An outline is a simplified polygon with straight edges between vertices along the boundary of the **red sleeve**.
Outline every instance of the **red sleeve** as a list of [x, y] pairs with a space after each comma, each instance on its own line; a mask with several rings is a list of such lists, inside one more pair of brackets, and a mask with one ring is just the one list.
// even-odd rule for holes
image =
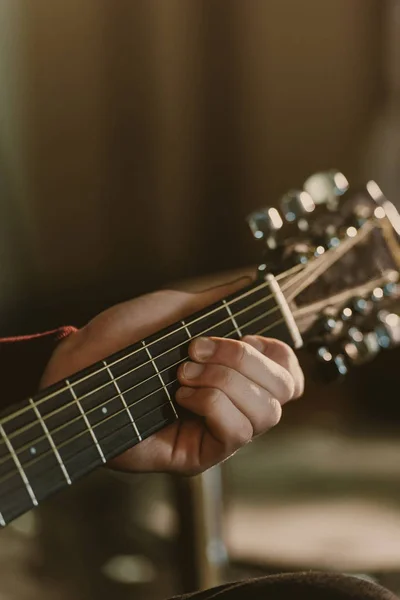
[[40, 379], [53, 352], [59, 341], [76, 331], [76, 328], [68, 326], [44, 333], [27, 336], [8, 338], [0, 338], [0, 370], [1, 376], [0, 405], [1, 409], [32, 395], [38, 390]]

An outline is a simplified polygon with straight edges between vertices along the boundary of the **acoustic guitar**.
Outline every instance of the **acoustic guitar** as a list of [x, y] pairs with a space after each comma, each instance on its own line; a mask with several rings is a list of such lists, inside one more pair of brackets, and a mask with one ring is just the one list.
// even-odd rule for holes
[[350, 366], [369, 360], [379, 352], [400, 342], [400, 318], [389, 310], [392, 302], [400, 297], [399, 277], [400, 269], [400, 218], [395, 208], [383, 195], [377, 184], [371, 181], [363, 189], [351, 191], [343, 174], [334, 171], [312, 176], [301, 190], [289, 192], [280, 202], [280, 209], [267, 208], [254, 213], [247, 219], [253, 235], [265, 245], [266, 255], [252, 284], [228, 297], [55, 384], [0, 415], [0, 524], [5, 526], [18, 516], [36, 506], [45, 498], [63, 488], [107, 461], [179, 419], [179, 409], [174, 400], [178, 384], [176, 375], [179, 364], [188, 359], [188, 344], [196, 336], [209, 335], [238, 339], [247, 334], [264, 335], [282, 340], [296, 348], [305, 347], [315, 353], [318, 362], [329, 378], [345, 374]]

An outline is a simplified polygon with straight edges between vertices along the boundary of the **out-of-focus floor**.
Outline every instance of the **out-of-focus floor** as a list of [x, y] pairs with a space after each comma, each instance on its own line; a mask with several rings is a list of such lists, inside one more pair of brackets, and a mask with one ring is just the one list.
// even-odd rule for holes
[[[304, 569], [326, 569], [370, 576], [400, 594], [400, 436], [335, 433], [328, 429], [283, 427], [252, 443], [225, 465], [225, 537], [233, 565], [225, 575], [229, 579], [255, 574]], [[58, 600], [97, 599], [112, 593], [115, 599], [158, 600], [179, 592], [179, 567], [174, 542], [178, 518], [171, 501], [168, 476], [130, 477], [102, 473], [83, 483], [73, 496], [70, 491], [53, 499], [38, 518], [31, 512], [0, 533], [0, 598], [14, 600], [58, 598]], [[95, 498], [98, 490], [103, 490], [97, 499], [107, 507], [107, 491], [109, 487], [132, 498], [132, 512], [128, 515], [120, 515], [126, 525], [123, 533], [116, 532], [111, 544], [107, 542], [110, 528], [103, 532], [101, 521], [89, 523], [90, 513], [75, 514], [69, 511], [69, 502], [79, 504], [81, 496]], [[43, 545], [42, 535], [49, 536], [48, 519], [58, 531], [54, 539]], [[92, 539], [97, 526], [96, 539]]]
[[277, 430], [268, 437], [245, 449], [227, 467], [230, 492], [226, 514], [226, 537], [232, 557], [262, 565], [281, 566], [284, 570], [306, 568], [333, 569], [346, 572], [387, 573], [400, 571], [400, 439], [384, 437], [352, 437], [315, 430], [303, 430], [300, 434], [286, 431], [283, 435]]

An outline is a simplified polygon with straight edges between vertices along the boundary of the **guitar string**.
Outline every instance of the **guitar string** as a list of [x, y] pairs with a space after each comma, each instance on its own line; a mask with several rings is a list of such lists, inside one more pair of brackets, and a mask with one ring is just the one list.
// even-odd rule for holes
[[[146, 379], [124, 390], [108, 399], [104, 401], [100, 404], [84, 412], [88, 415], [104, 407], [109, 403], [120, 398], [122, 395], [127, 393], [147, 382], [158, 377], [158, 373], [155, 373]], [[9, 439], [13, 439], [18, 435], [27, 431], [31, 428], [41, 423], [37, 420], [18, 429], [8, 436]], [[61, 425], [55, 429], [50, 430], [48, 434], [52, 435], [74, 423], [81, 420], [83, 416], [79, 415], [78, 416]], [[35, 438], [15, 451], [21, 452], [42, 441], [48, 439], [45, 433], [41, 437]], [[242, 330], [257, 321], [271, 314], [275, 309], [262, 314], [241, 326]], [[60, 407], [54, 411], [42, 417], [44, 419], [54, 415], [55, 414], [61, 412], [69, 406], [75, 405], [75, 403], [69, 403]], [[173, 367], [182, 363], [189, 358], [188, 356], [167, 366], [158, 372], [161, 374]], [[174, 348], [178, 348], [190, 343], [190, 339], [180, 344]], [[218, 325], [214, 325], [202, 332], [205, 333], [221, 324], [220, 322]], [[6, 461], [10, 457], [5, 457], [0, 460], [0, 466]], [[236, 332], [236, 328], [226, 334], [227, 337]], [[137, 399], [136, 403], [139, 403], [148, 396]], [[98, 388], [94, 392], [90, 392], [86, 397], [94, 394], [97, 390], [103, 388]], [[248, 307], [246, 312], [252, 310], [254, 306]], [[111, 380], [105, 385], [113, 385], [113, 381]], [[270, 326], [274, 326], [283, 321], [278, 321]], [[163, 389], [162, 387], [156, 389], [154, 393]], [[78, 401], [85, 399], [85, 396], [81, 396]], [[103, 419], [101, 423], [103, 423], [108, 419]], [[120, 412], [126, 411], [125, 407]], [[5, 442], [0, 439], [0, 443]], [[230, 318], [225, 321], [232, 320]], [[257, 304], [261, 303], [258, 300]]]
[[[87, 393], [79, 397], [79, 401], [86, 399], [115, 382], [117, 382], [124, 377], [145, 366], [151, 364], [155, 360], [157, 360], [166, 354], [187, 344], [191, 340], [186, 340], [153, 357], [153, 360], [149, 360], [133, 368], [110, 380]], [[265, 297], [250, 305], [238, 312], [233, 314], [234, 318], [251, 310], [271, 298]], [[75, 401], [71, 401], [41, 417], [45, 420], [55, 415], [71, 406], [75, 405]], [[198, 337], [219, 326], [232, 320], [232, 317], [229, 315], [221, 321], [198, 333], [193, 338]], [[8, 437], [10, 439], [36, 425], [36, 420], [12, 432]], [[154, 374], [135, 385], [136, 387], [158, 376], [156, 372]], [[266, 312], [263, 316], [267, 316], [273, 312], [279, 310], [278, 306]], [[9, 416], [15, 418], [20, 416], [20, 411]], [[161, 373], [168, 369], [166, 366]], [[118, 396], [108, 399], [111, 400], [117, 398]], [[107, 363], [108, 368], [112, 363]], [[37, 407], [41, 402], [36, 402]], [[95, 407], [97, 409], [103, 405]], [[72, 385], [76, 386], [77, 382]]]
[[[151, 380], [158, 377], [158, 373], [154, 374], [131, 387], [125, 390], [120, 394], [113, 396], [102, 403], [84, 412], [88, 415], [103, 407], [108, 403], [114, 400], [119, 399], [122, 395]], [[40, 423], [36, 420], [16, 430], [7, 436], [10, 440], [33, 427], [37, 426]], [[71, 406], [75, 406], [75, 402], [71, 401], [52, 411], [41, 417], [45, 420], [61, 412]], [[80, 402], [108, 386], [114, 384], [111, 380], [79, 398]], [[234, 318], [250, 310], [268, 300], [268, 297], [261, 299], [237, 313], [233, 314]], [[82, 419], [81, 415], [78, 416], [48, 433], [53, 434]], [[47, 435], [43, 434], [42, 436], [33, 440], [17, 450], [20, 452], [39, 442], [47, 439]], [[269, 315], [280, 308], [277, 306], [249, 322], [245, 323], [242, 328], [249, 326], [253, 322]], [[154, 357], [154, 361], [169, 352], [190, 343], [190, 339], [185, 341]], [[134, 371], [153, 361], [148, 361], [138, 366], [119, 376], [113, 379], [117, 382]], [[220, 325], [232, 320], [231, 316], [228, 317], [198, 334], [201, 335]], [[181, 361], [177, 361], [160, 370], [159, 373], [163, 373], [172, 367], [180, 364]], [[10, 458], [0, 459], [0, 465], [3, 463]], [[228, 336], [235, 332], [235, 330], [228, 332]], [[0, 443], [5, 443], [2, 439]]]
[[[175, 379], [164, 386], [157, 389], [127, 406], [127, 408], [132, 408], [147, 398], [152, 396], [179, 381]], [[286, 321], [283, 317], [252, 335], [264, 335], [267, 331], [280, 324]], [[24, 466], [25, 469], [41, 461], [47, 456], [52, 454], [51, 450], [44, 453], [35, 459], [33, 459]], [[154, 408], [137, 418], [136, 422], [148, 416], [152, 413], [165, 407], [170, 405], [170, 401]], [[125, 412], [125, 407], [100, 422], [91, 427], [94, 429], [104, 423]], [[123, 429], [127, 427], [131, 427], [130, 422], [99, 439], [100, 443], [110, 437], [115, 435]], [[83, 435], [85, 435], [89, 432], [85, 430], [59, 445], [57, 450], [67, 445]], [[66, 459], [66, 463], [78, 454], [92, 448], [92, 444], [74, 454]], [[15, 469], [13, 473], [11, 471], [0, 479], [0, 484], [16, 474]], [[264, 314], [253, 319], [242, 326], [244, 328], [266, 316]], [[182, 363], [187, 359], [185, 358], [180, 361], [166, 368], [168, 368]], [[226, 337], [236, 332], [235, 328], [224, 337]], [[51, 468], [51, 470], [59, 468], [59, 464]], [[293, 316], [297, 316], [298, 311], [294, 311]], [[301, 309], [302, 316], [304, 316], [304, 309]], [[21, 447], [15, 452], [22, 452]], [[125, 393], [133, 389], [129, 388]], [[142, 435], [147, 436], [146, 431]], [[119, 398], [116, 395], [113, 399]], [[56, 432], [56, 429], [50, 433]], [[107, 402], [111, 401], [112, 399], [107, 400]]]
[[[160, 387], [152, 392], [128, 405], [128, 409], [133, 408], [146, 399], [155, 395], [160, 391], [165, 391], [165, 387], [171, 386], [179, 380], [175, 379], [164, 386]], [[23, 469], [30, 467], [43, 460], [45, 457], [53, 454], [53, 450], [49, 450], [23, 465]], [[91, 427], [94, 430], [106, 422], [111, 420], [117, 416], [126, 412], [125, 407]], [[82, 436], [88, 434], [88, 429], [67, 440], [61, 444], [56, 446], [57, 450], [59, 450]], [[283, 317], [253, 335], [261, 335], [284, 321]], [[0, 485], [8, 479], [14, 475], [15, 471], [12, 469], [10, 472], [0, 478]], [[125, 426], [116, 429], [102, 439], [118, 434], [119, 430], [126, 426]], [[150, 412], [163, 408], [165, 406], [170, 406], [170, 402], [167, 402], [151, 410]], [[137, 419], [138, 420], [145, 417], [150, 413], [146, 413]], [[237, 331], [234, 329], [226, 335], [231, 335]], [[71, 460], [75, 456], [73, 455], [65, 461]], [[15, 452], [21, 452], [21, 449], [15, 449]], [[262, 316], [252, 320], [253, 321], [259, 320]], [[128, 422], [127, 426], [132, 426], [132, 424]], [[87, 447], [92, 448], [92, 445]], [[248, 326], [250, 322], [249, 323], [244, 326]], [[184, 362], [186, 358], [181, 361]], [[32, 445], [31, 442], [28, 447]]]
[[[260, 331], [253, 335], [259, 335], [265, 332], [266, 332], [267, 329], [269, 329], [277, 324], [277, 322]], [[111, 434], [109, 435], [115, 435], [116, 432], [117, 434], [118, 429]], [[177, 381], [175, 380], [172, 382], [166, 385], [170, 385], [173, 383]], [[157, 409], [152, 409], [154, 410], [150, 412], [152, 412], [155, 410], [162, 408], [160, 407], [155, 408]], [[38, 460], [39, 460], [45, 456], [43, 455], [37, 459]], [[235, 330], [234, 330], [228, 334], [226, 335], [230, 335], [230, 334], [235, 332]], [[110, 417], [111, 418], [112, 418], [118, 414], [118, 413], [115, 414]], [[139, 417], [139, 419], [144, 417], [148, 415], [142, 415], [142, 417]], [[170, 404], [169, 403], [165, 403], [164, 407], [165, 406]], [[224, 307], [219, 307], [216, 310], [223, 308]], [[281, 319], [280, 322], [283, 322], [284, 320], [285, 319]], [[307, 278], [306, 280], [306, 286], [310, 284], [307, 284]], [[258, 318], [262, 318], [264, 315], [260, 316], [262, 317], [258, 317]], [[73, 437], [68, 443], [74, 439]], [[172, 365], [166, 368], [171, 368]], [[118, 412], [125, 412], [122, 410]], [[246, 327], [246, 325], [245, 325], [241, 327]], [[164, 388], [158, 388], [162, 390]], [[157, 392], [156, 390], [153, 394]], [[253, 290], [251, 291], [255, 291], [257, 290]], [[166, 335], [170, 335], [172, 334], [168, 334]], [[21, 451], [20, 449], [17, 451]], [[0, 480], [1, 482], [4, 480]], [[251, 308], [250, 306], [249, 311]], [[175, 332], [172, 333], [176, 333], [176, 330]], [[132, 407], [132, 406], [133, 405], [129, 406]], [[296, 292], [299, 293], [301, 292]], [[234, 299], [237, 300], [239, 299]], [[295, 312], [294, 315], [295, 317]], [[108, 400], [109, 401], [112, 399]], [[100, 422], [99, 425], [101, 424]], [[265, 298], [264, 300], [266, 300]], [[257, 318], [256, 320], [258, 320]], [[157, 341], [159, 341], [158, 339]], [[155, 343], [154, 341], [153, 343]], [[124, 358], [126, 358], [125, 356]], [[149, 362], [151, 362], [150, 360]], [[142, 364], [141, 366], [143, 366]], [[77, 435], [76, 437], [78, 437]], [[104, 439], [103, 437], [102, 439]], [[292, 286], [292, 283], [291, 284]], [[293, 296], [292, 297], [293, 299]], [[254, 319], [253, 320], [254, 322]], [[7, 476], [6, 477], [7, 479]]]
[[[283, 317], [268, 326], [258, 331], [253, 335], [262, 335], [272, 328], [280, 324], [285, 322]], [[166, 388], [161, 387], [127, 406], [128, 408], [132, 408], [147, 398], [152, 396]], [[170, 406], [170, 401], [154, 408], [137, 418], [136, 422], [146, 417], [150, 414], [167, 406]], [[23, 466], [26, 468], [35, 464], [47, 456], [52, 454], [52, 450], [46, 452]], [[57, 449], [64, 447], [78, 438], [89, 433], [85, 430], [59, 445]], [[101, 442], [116, 434], [126, 427], [131, 427], [131, 422], [98, 439]], [[105, 422], [125, 412], [125, 409], [122, 409], [93, 426], [93, 430]], [[66, 459], [66, 463], [78, 454], [92, 448], [92, 444], [79, 451]], [[265, 315], [262, 315], [253, 319], [241, 327], [246, 327], [256, 321], [261, 319]], [[15, 472], [6, 474], [0, 481], [1, 483], [10, 478]], [[301, 312], [303, 317], [305, 314], [304, 309], [293, 312], [294, 317]], [[179, 380], [175, 379], [164, 386], [166, 387], [171, 386]], [[167, 367], [170, 368], [185, 361], [186, 358]], [[236, 333], [236, 329], [232, 329], [226, 336]], [[59, 464], [51, 468], [51, 470], [59, 468]], [[22, 448], [18, 448], [17, 452], [21, 452]], [[54, 430], [50, 433], [54, 433], [58, 430]], [[142, 435], [147, 435], [145, 431]], [[110, 398], [107, 402], [112, 401]], [[130, 391], [131, 388], [125, 391]], [[119, 397], [117, 395], [114, 399]], [[26, 448], [31, 445], [30, 443]]]
[[[123, 391], [121, 395], [117, 394], [95, 407], [85, 412], [87, 414], [94, 412], [112, 401], [120, 398], [120, 396], [153, 379], [159, 376], [156, 373], [146, 379]], [[25, 432], [31, 428], [38, 425], [39, 421], [34, 421], [11, 433], [8, 437], [12, 439], [21, 433]], [[74, 402], [70, 402], [47, 414], [42, 416], [43, 420], [47, 419], [75, 404]], [[268, 296], [256, 302], [233, 315], [235, 317], [250, 310], [268, 300]], [[81, 415], [78, 416], [48, 433], [51, 435], [67, 427], [73, 423], [82, 419]], [[105, 387], [113, 384], [112, 379], [105, 384], [80, 397], [79, 402], [89, 397]], [[242, 326], [243, 329], [256, 321], [277, 311], [280, 308], [277, 306]], [[43, 440], [47, 439], [47, 435], [43, 434], [42, 436], [33, 440], [28, 444], [18, 449], [18, 453]], [[222, 324], [231, 321], [230, 316], [201, 332], [197, 335], [201, 335]], [[185, 340], [185, 342], [179, 344], [154, 358], [155, 360], [171, 351], [187, 344], [191, 340]], [[146, 364], [149, 364], [153, 361], [149, 361], [113, 379], [117, 381]], [[169, 365], [160, 371], [161, 374], [170, 368], [179, 364], [184, 361], [179, 361]], [[10, 458], [0, 459], [0, 465]], [[227, 334], [228, 336], [235, 332], [235, 329]], [[5, 443], [2, 439], [0, 443]]]
[[[183, 330], [201, 320], [234, 303], [239, 301], [256, 292], [268, 287], [269, 282], [263, 282], [262, 284], [231, 300], [202, 315], [191, 321], [185, 322], [185, 325], [179, 327], [175, 330], [145, 345], [147, 348]], [[131, 357], [144, 349], [144, 346], [141, 347], [117, 359], [113, 362], [107, 364], [107, 367], [102, 367], [92, 373], [84, 376], [72, 383], [75, 386], [90, 378], [105, 371], [109, 368], [114, 366], [120, 362]], [[31, 410], [29, 406], [14, 412], [10, 415], [0, 418], [0, 424], [4, 424], [16, 417]], [[36, 406], [38, 406], [59, 394], [70, 389], [65, 385], [63, 388], [50, 393], [36, 402]], [[304, 268], [305, 265], [297, 265], [279, 275], [274, 279], [278, 280], [287, 277], [293, 272]], [[271, 294], [263, 300], [268, 300], [274, 297], [274, 294]], [[138, 367], [151, 363], [150, 360]], [[284, 286], [281, 290], [284, 291]]]
[[336, 252], [326, 256], [327, 266], [322, 260], [321, 262], [313, 263], [315, 267], [308, 276], [306, 267], [304, 275], [304, 280], [294, 292], [292, 295], [288, 294], [287, 301], [290, 302], [297, 296], [307, 287], [313, 283], [324, 271], [328, 269], [346, 253], [353, 248], [353, 246], [357, 245], [373, 231], [373, 222], [366, 222], [359, 230], [356, 236], [345, 240], [340, 246], [336, 248]]
[[[88, 413], [97, 410], [109, 402], [110, 402], [115, 399], [119, 399], [119, 395], [112, 397], [100, 405], [88, 411]], [[241, 327], [245, 327], [247, 326], [253, 322], [258, 320], [266, 316], [272, 312], [278, 309], [280, 307], [275, 307], [275, 308], [260, 316], [246, 324]], [[36, 439], [31, 441], [29, 445], [18, 449], [17, 452], [21, 452], [24, 448], [32, 446], [32, 443], [37, 443], [42, 440], [47, 438], [46, 437], [45, 435], [38, 439]], [[251, 310], [254, 306], [255, 305], [267, 300], [270, 297], [267, 297], [247, 308], [241, 311], [238, 314]], [[166, 367], [162, 372], [180, 363], [185, 361], [180, 361], [178, 362], [173, 364]], [[69, 425], [74, 421], [79, 419], [79, 417], [65, 424], [65, 427]], [[24, 429], [20, 429], [13, 433], [14, 437]], [[122, 409], [118, 412], [111, 416], [116, 416], [116, 415], [125, 411], [125, 406], [124, 409]], [[220, 323], [218, 324], [213, 326], [203, 332], [201, 333], [203, 333], [214, 327], [217, 327]], [[109, 420], [104, 418], [102, 422], [97, 425], [99, 425]], [[64, 427], [64, 425], [56, 430], [49, 433], [54, 433], [58, 430]], [[223, 322], [229, 321], [231, 317], [227, 317]], [[137, 385], [140, 385], [145, 382], [141, 382], [132, 387], [137, 387]], [[255, 290], [262, 286], [257, 286], [259, 287], [253, 290], [250, 290], [250, 294], [253, 291], [257, 291]], [[125, 393], [131, 390], [132, 388], [127, 389], [129, 390], [124, 390], [124, 394]], [[235, 332], [235, 329], [227, 334], [228, 335]], [[270, 326], [269, 329], [277, 324], [275, 323]], [[142, 398], [135, 402], [139, 402], [145, 398]], [[290, 286], [292, 286], [294, 282], [290, 282]], [[188, 342], [186, 341], [184, 343], [179, 345], [184, 345]], [[155, 375], [151, 376], [153, 377], [147, 379], [149, 379], [155, 377]], [[174, 380], [172, 383], [176, 382], [178, 380]], [[112, 382], [109, 382], [105, 385], [108, 385]], [[31, 426], [36, 424], [37, 426], [37, 423], [33, 423], [35, 424], [31, 424]], [[298, 280], [302, 277], [297, 277]], [[172, 350], [173, 349], [169, 349], [167, 352]], [[94, 393], [98, 390], [96, 390], [91, 393]], [[152, 393], [155, 393], [159, 390], [157, 390]], [[224, 307], [218, 307], [218, 309], [222, 308]], [[281, 320], [278, 322], [282, 322], [282, 318]], [[154, 357], [155, 359], [159, 357]], [[162, 389], [164, 388], [160, 388], [158, 389]], [[85, 398], [83, 397], [79, 399]], [[47, 415], [45, 416], [49, 416], [51, 415]], [[153, 361], [148, 361], [151, 362]], [[144, 365], [139, 365], [142, 366]], [[113, 417], [108, 417], [111, 418]], [[3, 461], [4, 463], [4, 458]], [[0, 463], [1, 465], [1, 460]]]
[[[147, 439], [153, 430], [157, 427], [157, 431], [163, 428], [168, 424], [172, 424], [169, 419], [165, 419], [157, 423], [157, 426], [152, 426], [143, 432], [144, 439]], [[15, 485], [0, 493], [0, 497], [9, 495], [24, 488], [21, 488], [20, 483], [17, 485]], [[93, 448], [93, 446], [86, 446], [73, 454], [68, 460], [75, 459], [81, 454]], [[59, 465], [55, 466], [55, 465], [49, 469], [42, 470], [39, 476], [37, 477], [41, 477], [43, 475], [48, 475], [59, 468]], [[167, 403], [153, 409], [144, 415], [141, 416], [140, 419], [144, 418], [150, 415], [154, 411], [170, 405], [168, 401]], [[0, 480], [0, 484], [1, 484], [8, 479], [14, 475], [10, 473]], [[109, 437], [114, 434], [109, 434], [101, 438], [99, 442], [103, 442]], [[127, 424], [122, 427], [118, 429], [116, 433], [118, 433], [126, 427], [130, 427], [130, 424]], [[92, 467], [95, 468], [100, 465], [99, 464], [96, 459], [96, 464]], [[14, 474], [19, 474], [17, 470]], [[73, 483], [77, 480], [75, 478], [72, 483]], [[0, 525], [5, 526], [1, 522]]]

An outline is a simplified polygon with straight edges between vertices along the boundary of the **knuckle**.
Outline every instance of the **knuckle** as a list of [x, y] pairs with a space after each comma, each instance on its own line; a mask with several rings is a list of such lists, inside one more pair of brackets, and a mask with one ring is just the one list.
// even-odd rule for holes
[[218, 389], [212, 388], [208, 388], [204, 390], [204, 400], [206, 407], [207, 413], [211, 413], [215, 411], [220, 402], [222, 397], [222, 392]]
[[252, 440], [254, 433], [253, 427], [250, 421], [243, 419], [240, 423], [236, 429], [235, 434], [235, 448], [239, 448], [248, 444]]
[[280, 384], [280, 391], [279, 400], [285, 403], [292, 399], [295, 393], [295, 383], [294, 379], [291, 374], [287, 370], [283, 370], [281, 377]]
[[246, 344], [240, 341], [235, 341], [230, 344], [230, 362], [235, 369], [239, 368], [243, 362], [244, 357], [247, 350]]
[[280, 403], [275, 397], [270, 397], [268, 403], [268, 408], [265, 413], [265, 415], [260, 424], [261, 433], [262, 432], [266, 431], [276, 426], [280, 421], [282, 414], [282, 408]]
[[276, 426], [280, 421], [282, 414], [282, 408], [280, 402], [276, 398], [272, 397], [268, 397], [267, 405], [260, 415], [258, 415], [253, 424], [254, 432], [255, 435], [260, 435], [272, 428]]
[[300, 398], [303, 394], [305, 389], [305, 378], [303, 373], [301, 369], [299, 369], [298, 372], [296, 379], [295, 391], [294, 392], [293, 398], [296, 399]]

